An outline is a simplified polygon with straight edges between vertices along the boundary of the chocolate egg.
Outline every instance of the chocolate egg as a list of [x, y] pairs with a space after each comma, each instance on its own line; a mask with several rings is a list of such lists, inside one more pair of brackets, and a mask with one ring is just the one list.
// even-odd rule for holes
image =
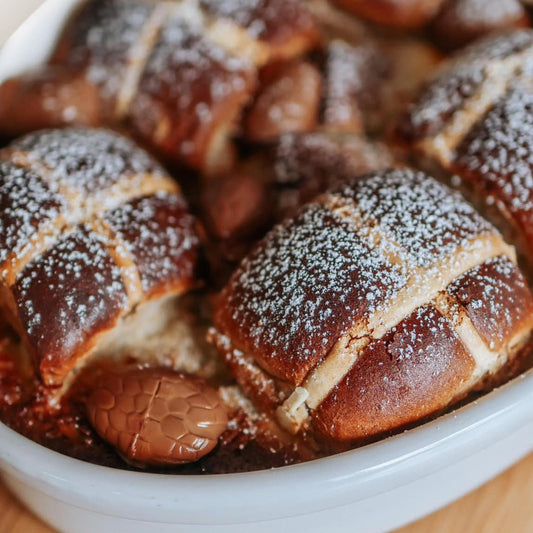
[[97, 376], [87, 401], [87, 411], [90, 422], [101, 437], [117, 449], [128, 462], [148, 466], [174, 465], [196, 461], [214, 449], [227, 424], [227, 412], [216, 390], [197, 378], [165, 370], [150, 368], [140, 369], [105, 370]]

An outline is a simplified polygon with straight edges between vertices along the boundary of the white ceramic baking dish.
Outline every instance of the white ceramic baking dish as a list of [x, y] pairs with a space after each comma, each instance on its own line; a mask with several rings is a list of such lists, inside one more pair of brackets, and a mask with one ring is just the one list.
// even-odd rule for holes
[[[370, 532], [390, 530], [432, 512], [480, 485], [533, 450], [533, 370], [481, 399], [423, 426], [363, 448], [305, 464], [254, 473], [213, 476], [168, 476], [121, 471], [92, 465], [63, 456], [38, 445], [0, 424], [0, 470], [7, 485], [33, 511], [51, 525], [64, 532], [186, 532], [330, 531]], [[0, 53], [0, 79], [13, 75], [37, 65], [45, 60], [67, 15], [78, 0], [48, 0], [15, 34]], [[9, 7], [4, 3], [0, 8], [0, 17], [9, 16]]]

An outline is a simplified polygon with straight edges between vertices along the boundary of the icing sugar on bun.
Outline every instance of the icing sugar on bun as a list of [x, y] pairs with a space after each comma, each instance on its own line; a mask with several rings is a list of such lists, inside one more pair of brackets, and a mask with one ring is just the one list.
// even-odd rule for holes
[[389, 432], [436, 413], [459, 399], [498, 372], [502, 366], [515, 357], [528, 338], [533, 324], [533, 300], [524, 278], [516, 266], [514, 249], [505, 243], [500, 234], [455, 192], [425, 175], [407, 168], [375, 173], [323, 195], [299, 211], [297, 215], [274, 228], [243, 261], [223, 291], [215, 312], [215, 341], [241, 385], [261, 408], [275, 413], [279, 422], [292, 432], [306, 431], [330, 441], [352, 442]]

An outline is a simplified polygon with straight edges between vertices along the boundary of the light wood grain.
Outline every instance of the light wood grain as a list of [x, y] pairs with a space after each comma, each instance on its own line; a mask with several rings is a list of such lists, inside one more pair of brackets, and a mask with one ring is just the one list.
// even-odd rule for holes
[[396, 533], [452, 533], [456, 532], [465, 533], [533, 533], [533, 453], [528, 457], [495, 479], [469, 495], [430, 516], [400, 530]]
[[[446, 508], [437, 512], [432, 515], [398, 531], [398, 533], [480, 533], [533, 533], [533, 454], [491, 482]], [[26, 510], [0, 483], [0, 533], [52, 533], [52, 530]], [[0, 46], [12, 32], [43, 0], [0, 0]]]

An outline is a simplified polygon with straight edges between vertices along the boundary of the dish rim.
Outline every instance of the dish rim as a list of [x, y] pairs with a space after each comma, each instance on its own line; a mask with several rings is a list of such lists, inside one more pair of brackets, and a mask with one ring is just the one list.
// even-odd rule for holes
[[[79, 499], [86, 500], [90, 495], [90, 507], [104, 509], [111, 515], [132, 519], [131, 507], [125, 508], [124, 501], [137, 508], [139, 516], [146, 518], [146, 511], [157, 510], [156, 522], [170, 522], [177, 516], [187, 523], [205, 523], [205, 502], [220, 500], [224, 502], [213, 516], [212, 524], [231, 522], [237, 513], [246, 522], [292, 517], [336, 507], [371, 498], [398, 486], [406, 485], [468, 457], [533, 421], [530, 405], [533, 401], [533, 368], [502, 386], [467, 404], [420, 426], [357, 449], [295, 465], [244, 473], [200, 475], [159, 474], [122, 470], [93, 464], [55, 452], [19, 434], [0, 422], [0, 464], [6, 471], [20, 475], [31, 485], [37, 485], [55, 498], [79, 507]], [[290, 497], [280, 502], [279, 495], [280, 487]], [[117, 497], [113, 501], [109, 499], [109, 493]]]

